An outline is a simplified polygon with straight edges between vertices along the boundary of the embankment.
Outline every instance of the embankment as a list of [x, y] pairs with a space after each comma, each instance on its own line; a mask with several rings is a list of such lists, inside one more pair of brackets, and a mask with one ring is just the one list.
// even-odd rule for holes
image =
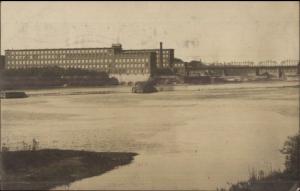
[[129, 164], [137, 153], [113, 152], [98, 152], [80, 151], [68, 150], [46, 149], [42, 150], [32, 151], [10, 151], [2, 152], [1, 155], [2, 189], [7, 190], [47, 190], [56, 186], [65, 185], [77, 180], [102, 174], [119, 166]]

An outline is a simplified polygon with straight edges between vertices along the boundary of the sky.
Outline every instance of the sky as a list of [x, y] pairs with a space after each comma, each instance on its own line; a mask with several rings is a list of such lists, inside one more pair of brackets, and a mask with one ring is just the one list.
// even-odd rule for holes
[[136, 49], [159, 48], [159, 42], [162, 41], [164, 48], [175, 48], [175, 57], [188, 61], [200, 59], [207, 62], [218, 61], [242, 61], [247, 60], [258, 61], [270, 59], [279, 61], [286, 59], [299, 59], [299, 2], [200, 2], [82, 2], [2, 2], [1, 13], [1, 52], [6, 49], [55, 48], [107, 47], [116, 42], [121, 43], [124, 49]]

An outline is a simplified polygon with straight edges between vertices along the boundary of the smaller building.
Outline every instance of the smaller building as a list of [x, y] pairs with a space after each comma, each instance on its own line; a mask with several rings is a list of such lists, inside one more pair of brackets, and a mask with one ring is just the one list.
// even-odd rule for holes
[[173, 69], [175, 73], [181, 75], [185, 75], [186, 71], [186, 64], [183, 60], [175, 58], [174, 59]]

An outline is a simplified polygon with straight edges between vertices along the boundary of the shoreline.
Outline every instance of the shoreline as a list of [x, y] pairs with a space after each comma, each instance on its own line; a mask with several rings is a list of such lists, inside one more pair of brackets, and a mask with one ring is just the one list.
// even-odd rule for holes
[[[300, 87], [300, 81], [269, 81], [267, 82], [246, 82], [240, 83], [206, 84], [189, 84], [167, 85], [157, 85], [155, 86], [159, 92], [184, 91], [201, 91], [220, 90], [249, 89], [272, 88]], [[60, 87], [56, 88], [36, 89], [25, 89], [19, 91], [24, 91], [29, 97], [44, 96], [53, 96], [76, 95], [105, 94], [124, 93], [131, 93], [132, 86], [126, 86], [119, 85], [115, 86], [104, 86], [82, 87]]]
[[10, 151], [2, 152], [1, 154], [2, 176], [1, 189], [8, 190], [48, 190], [60, 186], [67, 185], [75, 181], [81, 180], [81, 179], [100, 175], [112, 170], [120, 166], [130, 164], [134, 159], [137, 154], [128, 152], [98, 152], [70, 150], [48, 149], [40, 149], [42, 150]]

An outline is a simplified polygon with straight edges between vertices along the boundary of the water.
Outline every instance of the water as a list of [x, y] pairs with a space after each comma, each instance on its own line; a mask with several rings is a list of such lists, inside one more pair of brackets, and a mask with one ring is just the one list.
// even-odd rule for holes
[[[253, 85], [247, 88], [225, 88], [219, 85], [217, 89], [201, 87], [201, 91], [180, 91], [160, 92], [153, 94], [133, 94], [124, 92], [120, 93], [91, 95], [34, 96], [24, 99], [10, 99], [2, 100], [2, 140], [12, 149], [22, 149], [22, 141], [30, 143], [34, 137], [38, 139], [42, 148], [56, 148], [98, 151], [122, 151], [135, 152], [139, 154], [130, 165], [120, 167], [102, 175], [84, 179], [70, 184], [68, 189], [208, 189], [212, 190], [218, 187], [226, 187], [228, 181], [232, 183], [247, 179], [252, 168], [261, 169], [268, 171], [283, 168], [284, 158], [279, 151], [287, 137], [296, 133], [298, 129], [298, 89], [294, 87], [285, 87], [261, 88], [257, 88]], [[64, 185], [55, 189], [64, 189]]]

